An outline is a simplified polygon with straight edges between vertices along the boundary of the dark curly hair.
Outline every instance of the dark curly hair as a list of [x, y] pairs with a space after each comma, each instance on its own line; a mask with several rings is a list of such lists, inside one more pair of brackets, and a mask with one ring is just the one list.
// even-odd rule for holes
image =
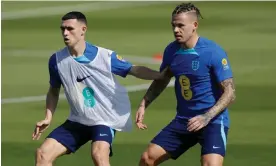
[[200, 12], [200, 11], [194, 4], [190, 3], [182, 3], [177, 6], [176, 7], [172, 13], [172, 15], [183, 13], [190, 12], [190, 11], [194, 11], [198, 19], [200, 18], [204, 19], [203, 18]]

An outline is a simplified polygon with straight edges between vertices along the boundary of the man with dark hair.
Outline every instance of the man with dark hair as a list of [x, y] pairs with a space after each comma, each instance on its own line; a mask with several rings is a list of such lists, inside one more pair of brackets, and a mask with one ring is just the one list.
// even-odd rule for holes
[[131, 112], [131, 108], [127, 90], [119, 84], [114, 74], [125, 77], [129, 74], [141, 79], [151, 80], [163, 78], [162, 73], [150, 69], [146, 67], [133, 65], [121, 57], [115, 52], [111, 50], [90, 44], [85, 39], [85, 34], [87, 30], [87, 21], [85, 16], [80, 12], [73, 11], [63, 16], [60, 28], [66, 46], [52, 55], [49, 60], [50, 85], [46, 99], [46, 115], [44, 120], [37, 122], [35, 129], [32, 136], [34, 140], [38, 140], [43, 132], [49, 127], [58, 102], [61, 84], [63, 86], [67, 100], [70, 106], [70, 114], [67, 120], [61, 125], [52, 131], [40, 147], [36, 150], [36, 166], [50, 166], [56, 158], [65, 154], [73, 153], [90, 140], [92, 141], [91, 156], [96, 166], [110, 166], [109, 158], [112, 154], [112, 150], [111, 146], [115, 135], [115, 131], [129, 131], [132, 129]]
[[200, 10], [196, 6], [191, 3], [182, 3], [176, 7], [172, 14], [172, 26], [175, 40], [167, 46], [164, 52], [163, 61], [159, 71], [163, 71], [168, 65], [170, 70], [165, 70], [167, 77], [161, 80], [154, 80], [142, 100], [136, 114], [136, 124], [140, 130], [148, 127], [143, 122], [145, 110], [161, 93], [167, 86], [172, 76], [175, 76], [175, 92], [177, 100], [177, 112], [175, 118], [154, 137], [147, 149], [143, 154], [140, 161], [140, 166], [155, 166], [169, 159], [176, 159], [189, 149], [198, 143], [201, 145], [201, 166], [222, 166], [226, 148], [227, 133], [229, 126], [228, 105], [235, 100], [235, 91], [231, 67], [226, 53], [219, 45], [212, 41], [199, 36], [197, 32], [199, 18], [201, 18]]

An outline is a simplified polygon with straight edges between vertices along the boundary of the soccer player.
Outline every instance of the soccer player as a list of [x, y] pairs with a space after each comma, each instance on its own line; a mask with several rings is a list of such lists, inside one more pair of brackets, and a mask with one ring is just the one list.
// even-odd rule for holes
[[42, 134], [49, 126], [57, 106], [61, 85], [63, 86], [71, 111], [70, 115], [64, 123], [52, 131], [42, 144], [36, 151], [36, 166], [50, 166], [56, 158], [65, 154], [73, 153], [90, 140], [92, 141], [91, 156], [96, 166], [110, 166], [109, 158], [112, 154], [111, 146], [116, 131], [128, 131], [132, 129], [131, 112], [131, 108], [127, 90], [117, 82], [114, 74], [125, 77], [129, 74], [141, 79], [153, 80], [163, 78], [161, 73], [142, 66], [136, 66], [125, 60], [113, 51], [108, 49], [93, 45], [84, 40], [87, 29], [87, 21], [85, 15], [80, 12], [73, 11], [66, 14], [62, 17], [62, 22], [60, 27], [66, 47], [58, 51], [51, 56], [49, 60], [50, 86], [46, 100], [46, 116], [44, 120], [37, 122], [35, 129], [32, 136], [34, 140], [38, 140]]
[[[201, 164], [204, 166], [222, 166], [226, 148], [227, 134], [229, 126], [228, 106], [235, 98], [235, 91], [232, 72], [226, 52], [216, 43], [198, 35], [197, 31], [198, 25], [198, 20], [201, 16], [200, 11], [196, 6], [191, 3], [182, 3], [176, 7], [172, 13], [172, 21], [171, 23], [175, 39], [175, 41], [171, 42], [165, 49], [162, 63], [160, 67], [161, 71], [165, 69], [168, 65], [170, 69], [165, 73], [170, 77], [175, 76], [175, 92], [177, 100], [177, 112], [175, 118], [155, 136], [143, 154], [140, 160], [140, 166], [155, 166], [169, 159], [176, 159], [189, 149], [198, 143], [201, 145]], [[136, 114], [136, 124], [138, 128], [143, 129], [148, 128], [143, 122], [145, 110], [167, 86], [170, 80], [169, 77], [161, 80], [157, 80], [152, 83], [142, 100]]]

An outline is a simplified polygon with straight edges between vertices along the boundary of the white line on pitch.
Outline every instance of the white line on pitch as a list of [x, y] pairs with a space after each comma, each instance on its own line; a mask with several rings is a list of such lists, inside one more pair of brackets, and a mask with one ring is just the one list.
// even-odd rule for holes
[[[42, 96], [31, 96], [15, 98], [9, 98], [3, 99], [1, 100], [2, 104], [17, 103], [25, 103], [32, 102], [45, 101], [46, 97], [45, 95], [40, 95]], [[126, 88], [128, 91], [129, 92], [134, 92], [148, 89], [148, 88], [150, 85], [150, 83], [146, 84], [142, 84], [138, 85], [126, 86]], [[169, 87], [173, 86], [174, 84], [174, 80], [171, 80], [168, 86]], [[65, 95], [63, 94], [61, 94], [60, 97], [60, 99], [65, 99]]]

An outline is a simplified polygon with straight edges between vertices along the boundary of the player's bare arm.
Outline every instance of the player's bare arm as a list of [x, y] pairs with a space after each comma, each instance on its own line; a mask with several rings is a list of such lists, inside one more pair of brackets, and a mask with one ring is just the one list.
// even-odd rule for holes
[[45, 119], [38, 122], [37, 122], [32, 136], [33, 138], [33, 140], [38, 140], [43, 132], [48, 128], [50, 124], [54, 113], [57, 106], [57, 105], [59, 98], [60, 88], [54, 88], [50, 86], [50, 87], [47, 94], [46, 99], [46, 112]]
[[154, 80], [153, 82], [147, 91], [140, 104], [137, 111], [136, 116], [136, 124], [139, 129], [146, 129], [147, 127], [143, 122], [145, 110], [150, 104], [153, 101], [160, 95], [170, 82], [172, 76], [173, 76], [168, 67], [161, 72], [165, 75], [164, 76], [163, 78], [158, 80]]
[[206, 113], [203, 115], [207, 118], [206, 119], [210, 121], [213, 118], [221, 112], [226, 108], [234, 101], [236, 97], [235, 92], [235, 87], [234, 83], [233, 78], [229, 78], [220, 83], [221, 87], [222, 87], [223, 93], [222, 95], [215, 105]]
[[223, 91], [223, 93], [222, 95], [217, 102], [209, 111], [202, 115], [199, 115], [193, 118], [191, 118], [188, 124], [188, 128], [186, 128], [190, 131], [197, 131], [206, 126], [210, 121], [212, 119], [217, 115], [227, 108], [235, 99], [236, 98], [235, 93], [235, 87], [234, 82], [232, 77], [221, 82], [220, 85]]
[[45, 119], [46, 119], [50, 121], [52, 120], [52, 117], [56, 109], [59, 98], [60, 88], [54, 88], [50, 86], [50, 87], [47, 94], [46, 101], [46, 114]]
[[163, 77], [161, 78], [163, 79], [155, 80], [153, 81], [146, 93], [141, 102], [140, 107], [142, 107], [147, 108], [150, 104], [153, 101], [160, 95], [167, 86], [169, 83], [173, 75], [172, 74], [169, 68], [165, 68], [162, 72]]
[[153, 101], [160, 95], [167, 86], [170, 80], [171, 79], [167, 77], [167, 78], [160, 80], [154, 80], [150, 86], [141, 102], [140, 107], [142, 107], [147, 108], [151, 103]]
[[141, 79], [148, 80], [158, 80], [163, 79], [164, 75], [164, 73], [156, 71], [144, 66], [139, 66], [133, 65], [130, 70], [129, 73], [131, 75]]

